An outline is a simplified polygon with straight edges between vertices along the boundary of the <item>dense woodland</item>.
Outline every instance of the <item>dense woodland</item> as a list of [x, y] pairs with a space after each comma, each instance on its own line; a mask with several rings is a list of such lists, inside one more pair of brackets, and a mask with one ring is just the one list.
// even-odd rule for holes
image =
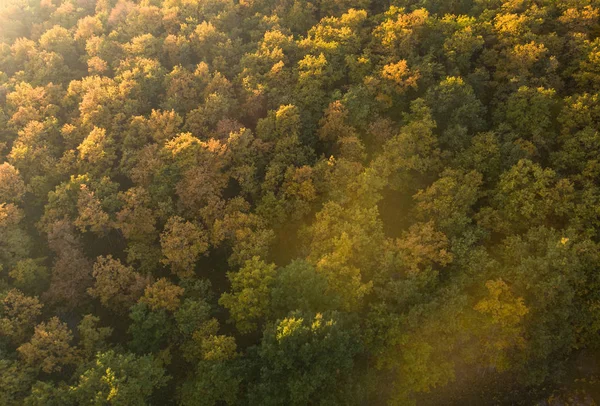
[[117, 405], [591, 405], [600, 398], [600, 112], [600, 0], [2, 0], [0, 18], [0, 406]]

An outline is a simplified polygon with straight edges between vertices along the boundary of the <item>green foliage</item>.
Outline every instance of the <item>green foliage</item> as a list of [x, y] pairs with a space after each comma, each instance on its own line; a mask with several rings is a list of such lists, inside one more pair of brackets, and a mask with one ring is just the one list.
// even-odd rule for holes
[[253, 387], [249, 394], [251, 401], [267, 404], [305, 404], [315, 402], [323, 404], [335, 404], [351, 395], [353, 391], [353, 379], [354, 357], [360, 349], [352, 330], [343, 324], [343, 318], [335, 313], [316, 314], [313, 318], [309, 313], [293, 313], [286, 318], [278, 321], [276, 325], [268, 327], [265, 331], [262, 343], [256, 354], [259, 358], [258, 365], [265, 365], [260, 370], [258, 381]]
[[33, 379], [33, 375], [30, 370], [24, 367], [16, 361], [12, 361], [7, 359], [2, 359], [0, 362], [0, 402], [5, 405], [16, 405], [21, 398], [27, 393]]
[[149, 355], [138, 357], [132, 354], [121, 354], [111, 350], [106, 352], [97, 354], [95, 361], [79, 378], [78, 383], [70, 388], [73, 397], [78, 404], [101, 405], [146, 405], [154, 392], [168, 382], [168, 377], [159, 361]]
[[129, 316], [132, 321], [127, 332], [131, 335], [131, 340], [128, 345], [134, 352], [141, 354], [155, 352], [162, 348], [167, 340], [172, 327], [172, 322], [164, 309], [159, 309], [155, 311], [149, 309], [149, 306], [144, 303], [139, 303], [131, 308], [131, 311]]
[[198, 365], [195, 373], [188, 381], [184, 382], [180, 390], [181, 404], [187, 406], [197, 405], [208, 406], [216, 405], [222, 402], [228, 405], [234, 405], [239, 401], [240, 387], [242, 380], [241, 372], [242, 368], [234, 362], [211, 362], [201, 361]]
[[65, 384], [53, 385], [55, 384], [42, 381], [36, 381], [31, 388], [31, 392], [24, 400], [24, 405], [31, 406], [41, 406], [45, 405], [54, 406], [68, 406], [76, 404], [69, 390], [69, 387]]
[[90, 358], [98, 352], [106, 347], [106, 340], [112, 333], [113, 329], [109, 327], [97, 327], [97, 323], [101, 320], [97, 317], [90, 314], [83, 317], [77, 328], [80, 336], [80, 346], [84, 356]]
[[43, 259], [33, 259], [29, 258], [17, 262], [12, 270], [7, 273], [12, 280], [15, 287], [29, 293], [40, 293], [47, 289], [49, 278], [49, 271], [43, 264]]
[[295, 260], [285, 267], [279, 270], [271, 292], [271, 301], [274, 314], [280, 317], [287, 315], [290, 311], [315, 312], [324, 311], [328, 309], [335, 308], [335, 298], [327, 294], [328, 285], [326, 277], [317, 271], [313, 265], [303, 260]]
[[256, 330], [257, 326], [257, 321], [261, 320], [267, 316], [269, 311], [270, 306], [271, 288], [275, 279], [276, 271], [275, 265], [266, 263], [258, 257], [254, 257], [247, 261], [239, 271], [234, 273], [228, 273], [228, 277], [231, 282], [233, 293], [224, 293], [219, 300], [220, 304], [229, 310], [232, 318], [235, 321], [237, 329], [242, 333], [248, 333]]

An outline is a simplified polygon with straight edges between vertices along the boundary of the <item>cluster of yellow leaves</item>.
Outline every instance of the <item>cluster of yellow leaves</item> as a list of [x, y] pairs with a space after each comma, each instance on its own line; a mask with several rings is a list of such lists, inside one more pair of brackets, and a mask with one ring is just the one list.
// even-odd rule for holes
[[157, 310], [164, 309], [170, 311], [176, 311], [180, 304], [180, 296], [184, 294], [184, 289], [170, 282], [166, 278], [161, 278], [153, 284], [147, 287], [144, 292], [144, 296], [140, 300], [140, 302], [145, 303], [153, 310]]

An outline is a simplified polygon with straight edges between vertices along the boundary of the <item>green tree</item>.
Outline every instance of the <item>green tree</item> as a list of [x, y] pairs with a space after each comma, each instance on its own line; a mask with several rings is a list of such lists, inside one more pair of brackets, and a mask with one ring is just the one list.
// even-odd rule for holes
[[355, 364], [354, 356], [360, 351], [360, 344], [356, 339], [354, 332], [345, 325], [341, 316], [335, 313], [318, 314], [314, 315], [293, 312], [291, 315], [266, 329], [260, 346], [257, 351], [256, 365], [259, 369], [259, 378], [250, 390], [249, 397], [251, 401], [258, 401], [264, 404], [304, 404], [314, 402], [335, 403], [349, 399], [356, 390], [353, 380]]
[[293, 311], [311, 312], [315, 313], [336, 307], [335, 298], [327, 294], [328, 288], [328, 282], [326, 278], [322, 273], [318, 272], [312, 264], [304, 260], [295, 260], [279, 270], [271, 292], [271, 305], [273, 310], [273, 314], [282, 317]]
[[46, 266], [43, 265], [45, 258], [35, 259], [28, 258], [17, 262], [13, 268], [7, 273], [12, 280], [14, 286], [26, 292], [39, 294], [47, 289], [50, 276], [49, 272]]
[[24, 215], [23, 211], [13, 204], [0, 203], [0, 258], [3, 264], [10, 267], [15, 266], [18, 261], [28, 258], [31, 247], [32, 240], [23, 228], [22, 222]]
[[482, 224], [493, 226], [495, 230], [506, 232], [513, 230], [517, 231], [534, 226], [555, 224], [560, 227], [560, 219], [567, 214], [572, 207], [573, 193], [573, 184], [567, 179], [559, 179], [554, 171], [549, 168], [543, 168], [529, 160], [521, 160], [501, 176], [494, 199], [494, 206], [501, 218], [488, 217], [491, 213], [485, 209], [481, 211]]
[[226, 293], [222, 294], [218, 302], [223, 306], [228, 309], [232, 318], [235, 322], [237, 329], [242, 333], [250, 333], [256, 330], [259, 323], [262, 323], [268, 315], [270, 304], [271, 290], [276, 274], [276, 268], [274, 264], [268, 264], [258, 257], [254, 257], [250, 260], [246, 261], [243, 267], [237, 272], [228, 272], [228, 277], [232, 286], [232, 293]]
[[168, 382], [169, 378], [160, 362], [150, 355], [141, 356], [139, 357], [132, 354], [123, 354], [111, 350], [97, 354], [95, 361], [79, 378], [78, 382], [70, 388], [73, 398], [80, 404], [98, 405], [102, 404], [117, 405], [146, 405], [154, 392], [162, 387]]
[[159, 351], [167, 341], [172, 329], [172, 321], [164, 308], [153, 309], [144, 302], [140, 302], [132, 307], [129, 316], [131, 323], [128, 329], [131, 339], [128, 344], [130, 349], [139, 354], [146, 354]]
[[79, 345], [82, 355], [87, 359], [92, 358], [95, 354], [104, 349], [107, 345], [106, 340], [112, 334], [113, 329], [109, 327], [98, 327], [97, 325], [100, 321], [99, 317], [88, 314], [83, 317], [77, 328], [79, 335]]

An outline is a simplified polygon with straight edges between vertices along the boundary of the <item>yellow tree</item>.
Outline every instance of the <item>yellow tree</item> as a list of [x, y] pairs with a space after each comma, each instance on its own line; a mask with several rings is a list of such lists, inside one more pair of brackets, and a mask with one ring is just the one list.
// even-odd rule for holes
[[145, 277], [134, 271], [133, 267], [123, 265], [118, 259], [114, 259], [111, 255], [98, 257], [93, 267], [92, 275], [95, 280], [93, 287], [88, 289], [88, 293], [92, 296], [98, 298], [103, 305], [112, 310], [118, 313], [126, 313], [129, 309], [142, 295], [145, 288], [150, 282], [150, 277]]
[[70, 345], [73, 338], [72, 333], [65, 323], [61, 322], [57, 317], [53, 317], [47, 322], [43, 322], [36, 326], [34, 334], [30, 341], [20, 346], [17, 350], [25, 364], [48, 373], [57, 372], [61, 371], [64, 366], [77, 363], [76, 349]]
[[515, 297], [507, 283], [500, 279], [495, 280], [488, 280], [485, 284], [488, 291], [487, 297], [483, 298], [475, 305], [474, 309], [485, 317], [483, 332], [481, 338], [483, 349], [484, 359], [499, 370], [506, 370], [509, 366], [507, 352], [514, 348], [523, 348], [525, 344], [524, 329], [523, 322], [528, 310], [522, 297]]
[[17, 203], [21, 201], [26, 190], [25, 185], [17, 169], [8, 162], [5, 162], [0, 165], [0, 202], [12, 203], [11, 202]]
[[38, 318], [41, 314], [41, 310], [43, 306], [36, 297], [29, 297], [25, 295], [18, 290], [12, 289], [6, 293], [0, 302], [0, 331], [2, 335], [9, 338], [14, 344], [20, 344], [26, 340], [33, 330], [32, 328]]
[[194, 275], [194, 266], [200, 255], [206, 253], [208, 249], [208, 235], [204, 232], [196, 225], [177, 216], [174, 216], [169, 219], [160, 238], [163, 256], [162, 263], [166, 265], [170, 265], [174, 273], [182, 277]]
[[147, 304], [151, 310], [157, 310], [164, 309], [168, 311], [176, 311], [180, 304], [180, 296], [184, 294], [184, 289], [170, 282], [166, 278], [161, 278], [153, 284], [146, 287], [144, 292], [144, 296], [140, 298], [139, 302]]

